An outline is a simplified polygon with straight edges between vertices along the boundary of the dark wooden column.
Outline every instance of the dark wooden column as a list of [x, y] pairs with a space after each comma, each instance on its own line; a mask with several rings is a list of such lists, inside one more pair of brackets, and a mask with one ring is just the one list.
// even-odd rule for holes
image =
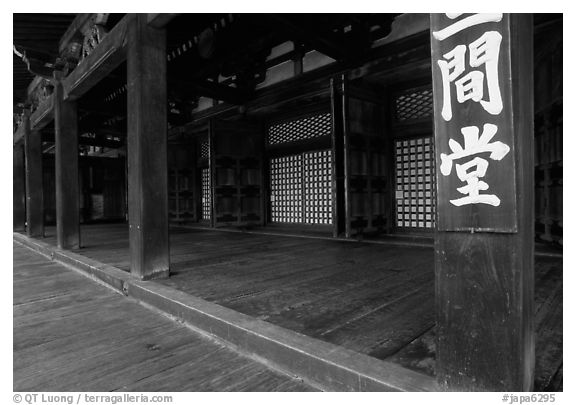
[[345, 103], [343, 89], [346, 78], [343, 74], [342, 76], [331, 78], [331, 105], [332, 127], [332, 206], [333, 236], [337, 237], [346, 233], [346, 204], [347, 194], [345, 189], [346, 185], [345, 170], [346, 157], [344, 139], [344, 128], [347, 118], [347, 112], [344, 108]]
[[22, 142], [18, 142], [13, 149], [13, 227], [14, 231], [25, 231], [26, 215], [26, 203], [25, 180], [24, 148]]
[[[523, 391], [532, 389], [534, 376], [534, 279], [533, 270], [534, 242], [533, 121], [532, 17], [528, 14], [453, 15], [433, 14], [431, 18], [431, 35], [434, 93], [437, 196], [437, 231], [435, 241], [437, 333], [436, 373], [439, 384], [445, 390]], [[466, 88], [474, 74], [477, 86]]]
[[44, 216], [43, 183], [42, 150], [41, 132], [30, 129], [30, 115], [29, 111], [25, 111], [23, 119], [24, 131], [24, 135], [26, 190], [26, 226], [27, 235], [31, 237], [44, 237]]
[[62, 249], [76, 249], [80, 248], [79, 187], [78, 150], [78, 126], [76, 102], [63, 100], [63, 88], [58, 76], [56, 76], [54, 94], [55, 150], [55, 177], [56, 199], [56, 218], [57, 240], [58, 247]]
[[164, 29], [153, 28], [147, 25], [147, 14], [135, 14], [129, 23], [129, 35], [127, 59], [128, 89], [127, 93], [128, 109], [128, 201], [131, 266], [131, 273], [141, 279], [148, 279], [169, 276], [168, 197], [167, 190], [167, 100], [166, 77], [166, 34]]

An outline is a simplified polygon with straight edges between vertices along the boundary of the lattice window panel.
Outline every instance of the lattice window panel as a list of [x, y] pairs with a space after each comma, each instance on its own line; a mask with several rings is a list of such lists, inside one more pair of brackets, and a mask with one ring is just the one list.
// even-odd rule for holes
[[268, 144], [273, 145], [292, 142], [307, 139], [331, 135], [332, 128], [331, 117], [331, 113], [327, 113], [299, 119], [271, 126], [268, 131]]
[[302, 206], [302, 155], [292, 155], [287, 157], [274, 158], [270, 160], [271, 212], [271, 218], [272, 222], [292, 223], [303, 223]]
[[431, 136], [407, 140], [399, 140], [395, 141], [396, 163], [396, 219], [398, 227], [434, 229], [435, 224], [435, 193], [434, 178], [435, 174], [433, 142]]
[[203, 141], [202, 141], [200, 145], [200, 154], [201, 158], [209, 158], [209, 141], [207, 140]]
[[332, 159], [330, 150], [324, 151], [310, 152], [304, 154], [304, 171], [303, 169], [305, 198], [304, 209], [304, 221], [308, 224], [332, 224]]
[[210, 168], [204, 168], [201, 170], [202, 190], [202, 220], [211, 220], [211, 187]]
[[397, 97], [395, 101], [395, 105], [396, 119], [399, 121], [404, 121], [420, 119], [433, 116], [433, 94], [431, 89], [423, 89], [425, 90], [411, 91], [403, 94]]

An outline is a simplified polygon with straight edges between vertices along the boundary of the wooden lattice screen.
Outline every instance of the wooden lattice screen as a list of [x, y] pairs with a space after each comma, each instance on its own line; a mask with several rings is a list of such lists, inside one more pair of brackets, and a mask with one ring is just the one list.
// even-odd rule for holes
[[431, 88], [423, 88], [425, 89], [412, 90], [399, 95], [395, 100], [395, 119], [400, 122], [428, 118], [433, 116], [433, 96]]
[[[286, 156], [274, 157], [270, 159], [270, 198], [271, 222], [301, 224], [328, 225], [332, 223], [332, 164], [331, 149], [322, 150], [304, 150], [298, 153], [292, 153]], [[331, 136], [332, 126], [330, 113], [322, 113], [270, 126], [267, 135], [267, 144], [279, 150], [285, 146], [297, 142], [315, 138], [326, 138]]]
[[270, 164], [271, 218], [272, 222], [289, 223], [321, 224], [328, 225], [332, 223], [332, 202], [331, 187], [332, 177], [331, 154], [330, 150], [309, 152], [271, 159]]
[[201, 142], [200, 147], [200, 157], [203, 158], [209, 158], [209, 141], [207, 138], [206, 140]]
[[271, 159], [270, 164], [271, 218], [272, 222], [291, 223], [303, 223], [302, 212], [302, 155], [294, 155]]
[[332, 158], [330, 149], [322, 151], [310, 152], [304, 154], [303, 163], [304, 189], [304, 221], [308, 224], [332, 224], [332, 197], [331, 193], [332, 179]]
[[201, 171], [202, 195], [202, 220], [211, 220], [211, 193], [210, 168], [202, 168]]
[[268, 135], [268, 145], [274, 145], [292, 142], [307, 139], [331, 135], [331, 113], [324, 113], [274, 125], [269, 128]]
[[435, 225], [434, 216], [435, 216], [434, 157], [432, 136], [403, 140], [395, 140], [396, 168], [396, 196], [397, 206], [396, 218], [398, 227], [411, 228], [428, 228], [433, 229]]

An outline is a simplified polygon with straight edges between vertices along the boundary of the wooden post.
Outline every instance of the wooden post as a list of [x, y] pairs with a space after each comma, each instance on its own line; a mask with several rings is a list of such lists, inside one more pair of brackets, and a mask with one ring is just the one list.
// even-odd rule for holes
[[346, 233], [346, 218], [345, 201], [347, 197], [345, 189], [345, 175], [344, 132], [345, 112], [343, 108], [343, 92], [342, 90], [345, 76], [331, 78], [331, 105], [332, 127], [332, 205], [333, 237], [337, 237]]
[[26, 110], [23, 117], [24, 135], [26, 190], [26, 227], [27, 235], [31, 237], [44, 237], [44, 212], [43, 189], [42, 145], [41, 134], [39, 131], [32, 131], [30, 127], [30, 111]]
[[59, 76], [55, 73], [54, 99], [55, 145], [55, 177], [56, 199], [56, 216], [57, 244], [60, 249], [78, 249], [80, 245], [79, 179], [78, 156], [78, 126], [76, 102], [63, 100], [63, 88]]
[[129, 33], [127, 65], [128, 89], [127, 93], [128, 107], [128, 202], [131, 268], [131, 273], [142, 280], [169, 276], [169, 253], [167, 163], [167, 99], [166, 76], [166, 33], [164, 29], [152, 28], [147, 22], [147, 14], [136, 14], [129, 20]]
[[532, 16], [527, 14], [481, 14], [475, 15], [431, 14], [431, 41], [434, 93], [437, 194], [437, 230], [435, 242], [437, 334], [436, 373], [439, 385], [446, 390], [471, 391], [519, 391], [532, 389], [534, 377], [534, 292], [533, 258], [534, 224], [533, 139]]
[[26, 202], [25, 179], [24, 154], [23, 144], [19, 142], [13, 147], [13, 227], [14, 231], [25, 231], [26, 215]]

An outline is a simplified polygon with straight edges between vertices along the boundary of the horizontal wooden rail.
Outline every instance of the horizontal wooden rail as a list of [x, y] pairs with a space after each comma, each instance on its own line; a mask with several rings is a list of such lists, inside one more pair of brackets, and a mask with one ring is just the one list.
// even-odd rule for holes
[[45, 99], [31, 115], [30, 120], [31, 130], [40, 130], [53, 121], [54, 117], [54, 111], [53, 96], [51, 95]]
[[128, 39], [128, 20], [134, 16], [128, 14], [109, 32], [91, 54], [84, 59], [62, 82], [64, 90], [64, 100], [75, 100], [82, 96], [101, 80], [108, 75], [124, 61], [126, 60], [126, 51]]

